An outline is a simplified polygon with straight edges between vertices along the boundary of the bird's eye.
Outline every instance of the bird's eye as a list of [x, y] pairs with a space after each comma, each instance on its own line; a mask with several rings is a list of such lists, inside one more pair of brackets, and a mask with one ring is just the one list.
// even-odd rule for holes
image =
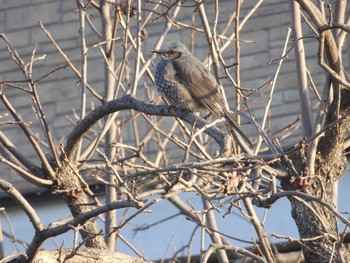
[[168, 54], [172, 55], [173, 54], [175, 53], [174, 50], [169, 50]]

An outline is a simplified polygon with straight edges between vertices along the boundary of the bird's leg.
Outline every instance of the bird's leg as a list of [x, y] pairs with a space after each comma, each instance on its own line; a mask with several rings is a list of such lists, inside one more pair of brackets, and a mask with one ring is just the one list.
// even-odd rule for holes
[[212, 113], [209, 112], [208, 114], [203, 117], [203, 119], [208, 120], [209, 120], [209, 117], [212, 116]]

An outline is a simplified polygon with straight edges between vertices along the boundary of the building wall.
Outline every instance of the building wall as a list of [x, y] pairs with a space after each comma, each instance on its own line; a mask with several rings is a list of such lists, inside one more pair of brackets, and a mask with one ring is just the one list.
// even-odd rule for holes
[[[42, 22], [62, 49], [79, 70], [81, 57], [80, 50], [79, 18], [75, 1], [37, 0], [14, 1], [2, 0], [0, 6], [0, 32], [4, 32], [26, 64], [30, 61], [34, 48], [38, 57], [46, 55], [45, 59], [37, 61], [34, 65], [33, 74], [35, 80], [66, 63], [63, 58], [39, 26], [38, 21]], [[241, 87], [259, 90], [249, 96], [252, 112], [257, 121], [261, 121], [268, 100], [269, 88], [262, 92], [264, 85], [274, 77], [278, 63], [268, 63], [280, 57], [290, 23], [289, 2], [271, 0], [264, 2], [244, 26], [240, 34], [241, 54]], [[80, 105], [80, 93], [78, 79], [69, 67], [56, 72], [51, 76], [41, 81], [37, 87], [50, 129], [57, 142], [64, 142], [73, 127], [68, 118], [76, 121], [74, 113], [79, 113]], [[299, 100], [293, 52], [290, 52], [282, 67], [278, 76], [271, 106], [267, 132], [272, 134], [295, 121], [299, 114]], [[88, 83], [103, 95], [103, 62], [100, 50], [92, 46], [100, 40], [87, 24], [88, 68]], [[166, 41], [179, 40], [187, 44], [196, 56], [203, 60], [208, 56], [209, 51], [205, 36], [189, 29], [173, 26], [167, 36]], [[31, 127], [35, 133], [43, 137], [38, 121], [33, 112], [32, 101], [26, 94], [15, 89], [6, 87], [4, 91], [17, 111]], [[10, 58], [4, 41], [0, 41], [0, 81], [23, 80], [24, 78], [17, 66]], [[316, 39], [306, 38], [305, 43], [308, 66], [316, 84], [322, 89], [323, 73], [318, 66], [316, 56]], [[9, 137], [15, 141], [17, 147], [39, 165], [33, 149], [19, 128], [2, 124], [1, 129]], [[146, 59], [153, 55], [149, 52], [157, 42], [165, 24], [164, 20], [160, 19], [146, 25], [148, 35], [142, 47]], [[231, 1], [220, 1], [220, 15], [218, 19], [218, 34], [223, 31], [235, 8]], [[193, 7], [182, 7], [176, 19], [183, 23], [201, 25], [198, 13], [193, 12]], [[144, 82], [140, 82], [137, 97], [149, 100], [158, 96], [150, 79], [143, 78], [149, 89], [145, 89]], [[25, 183], [19, 176], [11, 173], [7, 166], [0, 165], [5, 172], [1, 176], [13, 182], [22, 189], [32, 191], [31, 186]], [[101, 28], [98, 11], [89, 8], [90, 19], [99, 32]], [[206, 1], [206, 9], [211, 25], [215, 18], [215, 8], [214, 1]], [[235, 62], [235, 49], [233, 45], [225, 50], [223, 54], [228, 64]], [[280, 141], [283, 146], [294, 145], [300, 136], [300, 128], [289, 138]], [[235, 89], [224, 78], [221, 83], [226, 87], [227, 95], [232, 105]], [[241, 21], [256, 2], [246, 1], [242, 6]], [[126, 142], [134, 141], [132, 127], [127, 126], [123, 135]], [[133, 65], [128, 66], [126, 72], [130, 77], [122, 82], [127, 89], [132, 79]], [[116, 45], [117, 61], [123, 52], [122, 40], [117, 40]], [[255, 138], [257, 133], [252, 125], [243, 125], [243, 129]], [[89, 96], [88, 111], [99, 105], [99, 101]], [[172, 118], [166, 118], [163, 128], [167, 131], [172, 123]], [[135, 19], [130, 19], [131, 33], [135, 33], [136, 23]], [[157, 149], [157, 145], [150, 143], [145, 150], [150, 152]], [[152, 127], [145, 123], [140, 123], [144, 128], [140, 130], [146, 132]], [[4, 105], [0, 103], [0, 115], [6, 112]], [[231, 25], [227, 30], [228, 37], [235, 29]], [[135, 54], [131, 52], [129, 58], [131, 62]], [[287, 46], [291, 47], [293, 43], [290, 39]], [[234, 66], [229, 72], [234, 76]], [[144, 18], [150, 13], [144, 11]], [[145, 4], [146, 9], [153, 6]], [[154, 72], [153, 64], [149, 69]], [[311, 96], [315, 101], [315, 96], [311, 92]], [[149, 99], [145, 94], [151, 94]], [[245, 92], [246, 96], [251, 92]], [[158, 17], [154, 14], [153, 19]]]
[[[78, 16], [76, 9], [76, 1], [52, 0], [2, 0], [0, 4], [0, 32], [4, 33], [27, 64], [35, 47], [37, 56], [46, 54], [46, 58], [35, 63], [34, 68], [34, 80], [60, 66], [64, 65], [65, 61], [38, 25], [39, 19], [45, 25], [59, 45], [69, 57], [76, 67], [80, 68], [80, 42]], [[251, 89], [258, 89], [274, 77], [278, 64], [269, 62], [281, 57], [290, 21], [289, 1], [267, 0], [262, 5], [247, 22], [242, 29], [240, 37], [241, 51], [241, 87]], [[77, 78], [68, 67], [57, 72], [52, 76], [40, 82], [38, 90], [52, 132], [57, 141], [64, 142], [72, 126], [65, 116], [74, 119], [74, 112], [79, 110], [80, 92]], [[284, 63], [278, 76], [271, 106], [268, 133], [272, 134], [298, 119], [299, 112], [299, 100], [295, 69], [293, 50]], [[88, 83], [102, 93], [104, 80], [101, 52], [92, 46], [99, 41], [89, 26], [87, 30], [88, 58]], [[209, 50], [204, 34], [173, 26], [165, 40], [179, 40], [187, 44], [196, 56], [203, 60], [207, 57]], [[27, 123], [32, 122], [33, 131], [38, 131], [37, 120], [32, 111], [31, 100], [23, 93], [15, 89], [5, 88], [5, 93]], [[16, 64], [10, 59], [4, 41], [0, 41], [0, 81], [23, 80], [24, 76], [20, 74]], [[317, 40], [308, 37], [305, 42], [307, 65], [321, 93], [324, 74], [317, 64]], [[164, 20], [160, 19], [145, 27], [149, 35], [143, 43], [143, 49], [146, 59], [152, 55], [149, 51], [154, 47], [164, 27]], [[1, 126], [1, 130], [16, 142], [17, 147], [30, 156], [34, 156], [34, 151], [19, 129], [14, 129], [9, 126]], [[268, 99], [269, 88], [261, 96], [256, 93], [249, 96], [249, 101], [256, 101], [250, 107], [257, 121], [261, 121]], [[220, 12], [218, 29], [219, 33], [225, 28], [225, 24], [235, 8], [234, 1], [220, 1]], [[0, 177], [11, 181], [24, 191], [34, 191], [17, 175], [12, 173], [2, 164]], [[193, 12], [193, 7], [183, 7], [177, 18], [180, 22], [191, 24], [192, 18], [198, 26], [200, 22], [199, 15]], [[152, 99], [158, 95], [149, 79], [144, 79], [150, 89], [146, 91], [142, 82], [136, 95], [140, 98], [147, 98], [146, 92], [150, 92]], [[293, 136], [280, 142], [283, 146], [294, 145], [301, 134], [301, 130], [297, 129]], [[206, 10], [210, 18], [210, 24], [214, 21], [215, 10], [214, 1], [206, 1]], [[230, 62], [235, 62], [235, 49], [232, 45], [223, 53]], [[242, 6], [241, 17], [245, 16], [256, 2], [247, 0]], [[91, 20], [100, 31], [99, 14], [95, 11], [91, 11]], [[232, 102], [234, 91], [227, 81], [222, 81]], [[88, 106], [88, 112], [101, 103], [90, 97], [91, 101]], [[257, 134], [251, 126], [244, 124], [243, 128], [253, 136]], [[121, 54], [122, 48], [121, 41], [116, 41], [117, 54]], [[136, 22], [132, 18], [130, 22], [132, 26], [131, 31], [134, 32]], [[7, 111], [0, 102], [0, 115]], [[130, 136], [125, 139], [133, 141], [132, 131], [126, 131]], [[312, 99], [316, 103], [316, 96], [311, 92]], [[288, 40], [288, 49], [294, 42]], [[227, 32], [233, 32], [234, 28], [230, 27]], [[131, 84], [124, 80], [125, 87]], [[132, 75], [132, 67], [127, 68]], [[306, 27], [308, 34], [313, 35]], [[168, 124], [173, 121], [169, 117]], [[154, 72], [153, 64], [150, 71]], [[150, 145], [150, 150], [156, 146]], [[38, 162], [34, 157], [32, 161]]]

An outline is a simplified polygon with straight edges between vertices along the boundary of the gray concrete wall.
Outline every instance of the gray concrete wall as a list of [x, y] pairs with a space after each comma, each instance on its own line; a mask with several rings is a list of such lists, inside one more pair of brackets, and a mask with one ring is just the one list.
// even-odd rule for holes
[[[38, 57], [46, 53], [46, 59], [35, 63], [34, 70], [34, 79], [66, 63], [38, 25], [38, 20], [42, 21], [64, 51], [78, 68], [80, 64], [79, 33], [79, 24], [75, 1], [39, 0], [25, 0], [21, 1], [7, 0], [2, 0], [0, 4], [0, 32], [4, 32], [24, 60], [28, 62], [35, 46]], [[289, 1], [268, 0], [264, 3], [246, 24], [241, 32], [241, 87], [256, 89], [263, 85], [274, 76], [277, 67], [277, 63], [269, 64], [269, 61], [280, 57], [290, 23]], [[63, 142], [72, 127], [65, 115], [74, 119], [72, 108], [79, 110], [79, 88], [77, 84], [78, 79], [68, 67], [41, 82], [38, 86], [40, 97], [51, 129], [56, 140]], [[271, 108], [271, 117], [268, 128], [273, 132], [282, 128], [297, 119], [299, 112], [299, 102], [293, 53], [292, 51], [284, 63], [278, 78]], [[102, 93], [103, 83], [103, 71], [101, 54], [97, 48], [91, 48], [99, 40], [89, 27], [87, 33], [87, 43], [89, 47], [88, 60], [88, 82]], [[36, 125], [37, 121], [31, 109], [31, 100], [23, 93], [15, 89], [5, 88], [5, 92], [17, 110], [27, 122], [33, 122], [33, 130], [38, 131]], [[15, 63], [11, 61], [3, 41], [0, 41], [0, 81], [24, 80]], [[317, 64], [317, 42], [314, 38], [305, 39], [306, 53], [308, 60], [308, 66], [317, 85], [321, 88], [324, 77]], [[164, 26], [164, 20], [160, 19], [146, 27], [149, 37], [142, 43], [146, 58], [152, 55], [147, 51], [153, 48]], [[19, 148], [30, 156], [34, 154], [33, 150], [20, 130], [2, 126], [1, 128], [9, 137], [13, 138]], [[223, 31], [226, 22], [233, 12], [235, 5], [233, 1], [220, 1], [220, 12], [218, 32]], [[195, 32], [193, 36], [195, 41], [194, 54], [202, 60], [208, 55], [209, 51], [206, 39], [203, 34]], [[188, 29], [173, 27], [168, 35], [167, 40], [179, 40], [190, 45], [192, 31]], [[254, 116], [260, 121], [268, 99], [269, 88], [251, 107]], [[191, 24], [193, 14], [193, 7], [187, 7], [182, 9], [177, 19], [181, 22]], [[214, 1], [206, 1], [206, 10], [211, 19], [210, 24], [214, 22]], [[233, 45], [223, 52], [228, 61], [235, 61], [235, 49]], [[290, 139], [280, 142], [285, 146], [297, 143], [297, 139], [300, 135], [300, 128]], [[242, 8], [241, 17], [243, 18], [250, 10], [255, 1], [245, 1]], [[95, 11], [91, 11], [91, 19], [100, 30], [99, 14]], [[14, 176], [7, 172], [3, 172], [0, 176], [15, 181], [21, 182], [18, 176]], [[150, 81], [146, 80], [150, 90], [151, 97], [159, 96]], [[137, 96], [145, 99], [145, 89], [141, 82]], [[88, 112], [100, 103], [90, 97], [91, 101], [88, 105]], [[234, 92], [227, 81], [223, 80], [231, 99]], [[257, 134], [251, 126], [242, 127], [252, 135]], [[121, 41], [116, 41], [116, 49], [120, 55], [122, 50]], [[200, 26], [200, 19], [197, 13], [195, 17], [195, 23]], [[0, 114], [5, 112], [4, 106], [0, 103]], [[135, 30], [135, 20], [131, 20], [132, 30]], [[248, 100], [252, 101], [257, 95], [253, 94]], [[231, 32], [235, 29], [231, 27], [227, 32]], [[316, 96], [310, 94], [314, 102]], [[154, 149], [155, 145], [149, 145], [150, 149]], [[133, 135], [130, 129], [127, 134]], [[293, 44], [289, 40], [289, 48]], [[124, 86], [129, 84], [124, 80]], [[155, 71], [153, 65], [150, 70]], [[132, 75], [132, 66], [129, 71]], [[150, 127], [146, 125], [145, 131]], [[4, 166], [3, 171], [8, 171]]]

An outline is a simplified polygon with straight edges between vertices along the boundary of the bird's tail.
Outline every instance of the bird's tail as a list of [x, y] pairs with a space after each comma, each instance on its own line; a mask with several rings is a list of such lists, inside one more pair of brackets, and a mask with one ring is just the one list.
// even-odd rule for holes
[[238, 125], [237, 125], [233, 116], [228, 110], [224, 109], [222, 109], [223, 111], [223, 116], [225, 119], [234, 130], [250, 145], [248, 146], [252, 146], [252, 144], [248, 137], [247, 137]]

